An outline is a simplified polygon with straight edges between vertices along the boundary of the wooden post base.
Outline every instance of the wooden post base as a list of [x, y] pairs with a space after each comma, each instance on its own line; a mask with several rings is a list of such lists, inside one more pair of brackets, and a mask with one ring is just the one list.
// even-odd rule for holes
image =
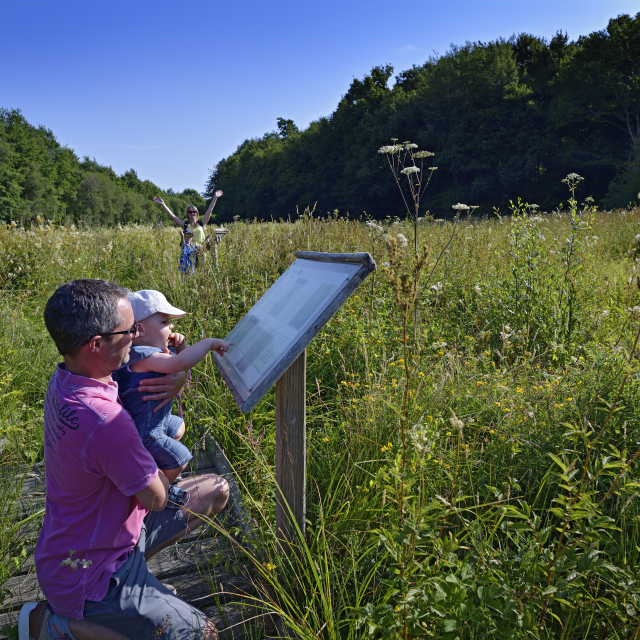
[[296, 539], [295, 530], [289, 511], [304, 536], [305, 528], [306, 502], [306, 350], [304, 350], [279, 379], [276, 384], [276, 478], [279, 489], [276, 505], [276, 521], [278, 536], [295, 544]]

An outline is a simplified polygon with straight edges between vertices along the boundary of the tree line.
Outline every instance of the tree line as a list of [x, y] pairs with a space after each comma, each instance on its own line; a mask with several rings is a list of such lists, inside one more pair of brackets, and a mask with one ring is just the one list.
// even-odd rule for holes
[[277, 219], [315, 205], [321, 215], [336, 208], [355, 216], [365, 214], [379, 218], [403, 213], [402, 202], [384, 156], [376, 152], [381, 146], [393, 144], [392, 139], [417, 143], [420, 149], [434, 152], [433, 165], [438, 166], [423, 202], [435, 217], [446, 215], [457, 202], [480, 206], [486, 212], [519, 197], [549, 211], [568, 196], [561, 179], [572, 171], [585, 178], [578, 196], [592, 196], [600, 206], [623, 206], [638, 197], [640, 182], [640, 13], [612, 18], [605, 29], [571, 41], [561, 30], [550, 40], [525, 33], [491, 42], [467, 42], [396, 75], [391, 87], [392, 65], [375, 66], [363, 79], [355, 79], [333, 113], [314, 122], [301, 132], [292, 120], [278, 118], [277, 129], [259, 138], [245, 140], [234, 153], [216, 164], [204, 189], [209, 198], [218, 187], [226, 194], [216, 208], [217, 220], [226, 221], [236, 214], [242, 218]]
[[51, 131], [43, 126], [32, 126], [18, 109], [0, 109], [0, 221], [24, 221], [41, 216], [49, 220], [97, 224], [110, 224], [154, 221], [163, 217], [162, 210], [150, 200], [155, 195], [160, 195], [177, 215], [184, 214], [191, 203], [204, 212], [208, 203], [195, 189], [186, 189], [180, 193], [162, 189], [150, 181], [140, 180], [134, 168], [118, 176], [111, 167], [99, 164], [95, 159], [85, 156], [82, 160], [69, 148], [60, 144]]
[[524, 33], [490, 42], [469, 42], [395, 75], [392, 65], [375, 66], [363, 79], [354, 79], [333, 113], [300, 130], [291, 119], [278, 118], [276, 129], [259, 138], [245, 140], [232, 155], [219, 161], [211, 172], [202, 195], [192, 188], [177, 194], [140, 179], [133, 168], [121, 175], [86, 155], [82, 160], [69, 148], [60, 144], [48, 128], [30, 125], [18, 109], [0, 109], [0, 220], [23, 220], [38, 215], [57, 220], [66, 217], [96, 225], [156, 220], [162, 213], [150, 200], [159, 194], [179, 216], [192, 203], [202, 211], [217, 188], [226, 194], [217, 205], [215, 219], [222, 222], [239, 218], [278, 219], [313, 206], [321, 215], [336, 209], [354, 216], [366, 215], [377, 218], [405, 214], [384, 155], [376, 153], [381, 146], [408, 140], [435, 154], [432, 165], [438, 166], [423, 202], [435, 217], [444, 217], [456, 202], [479, 206], [486, 213], [519, 197], [550, 211], [568, 195], [560, 180], [571, 171], [583, 175], [579, 197], [592, 196], [600, 206], [623, 206], [639, 197], [640, 174], [640, 13], [634, 16], [624, 14], [610, 20], [606, 28], [571, 41], [561, 30], [550, 40]]

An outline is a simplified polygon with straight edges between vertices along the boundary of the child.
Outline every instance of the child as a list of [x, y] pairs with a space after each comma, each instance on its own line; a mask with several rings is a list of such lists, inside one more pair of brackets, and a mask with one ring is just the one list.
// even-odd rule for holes
[[128, 294], [138, 331], [130, 349], [128, 364], [119, 370], [118, 381], [121, 401], [132, 417], [146, 449], [151, 453], [159, 468], [170, 481], [174, 482], [192, 457], [188, 449], [179, 442], [185, 430], [184, 419], [171, 414], [172, 402], [166, 405], [154, 414], [152, 410], [160, 401], [141, 402], [137, 389], [140, 380], [189, 369], [202, 360], [210, 350], [215, 350], [222, 357], [232, 344], [219, 339], [209, 338], [188, 347], [183, 335], [173, 332], [172, 319], [183, 317], [187, 313], [170, 305], [163, 294], [154, 290], [143, 290]]
[[193, 232], [188, 229], [185, 231], [180, 230], [181, 238], [181, 251], [179, 263], [179, 271], [185, 274], [193, 273], [195, 268], [197, 265], [198, 247], [192, 244]]

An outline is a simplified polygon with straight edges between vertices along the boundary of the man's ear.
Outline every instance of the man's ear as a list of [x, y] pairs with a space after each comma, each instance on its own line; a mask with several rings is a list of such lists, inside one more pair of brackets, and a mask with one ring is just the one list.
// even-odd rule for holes
[[101, 348], [105, 345], [106, 339], [99, 335], [91, 338], [88, 343], [83, 346], [82, 349], [86, 349], [89, 353], [94, 354], [99, 352]]

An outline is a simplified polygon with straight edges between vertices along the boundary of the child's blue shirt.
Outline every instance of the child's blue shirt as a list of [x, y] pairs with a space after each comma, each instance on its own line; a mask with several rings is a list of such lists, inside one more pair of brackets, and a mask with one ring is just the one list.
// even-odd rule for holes
[[179, 271], [183, 273], [193, 273], [195, 269], [195, 265], [197, 254], [197, 246], [182, 244], [179, 265]]
[[[143, 394], [138, 391], [139, 382], [144, 379], [160, 377], [166, 374], [155, 372], [136, 373], [130, 370], [131, 365], [155, 353], [160, 353], [164, 350], [156, 347], [141, 345], [131, 345], [128, 363], [115, 372], [113, 376], [119, 387], [119, 396], [125, 409], [131, 414], [137, 429], [143, 441], [156, 439], [166, 434], [168, 421], [172, 410], [173, 400], [153, 414], [153, 409], [163, 400], [153, 401], [141, 401]], [[175, 353], [174, 348], [170, 347], [171, 351]]]

